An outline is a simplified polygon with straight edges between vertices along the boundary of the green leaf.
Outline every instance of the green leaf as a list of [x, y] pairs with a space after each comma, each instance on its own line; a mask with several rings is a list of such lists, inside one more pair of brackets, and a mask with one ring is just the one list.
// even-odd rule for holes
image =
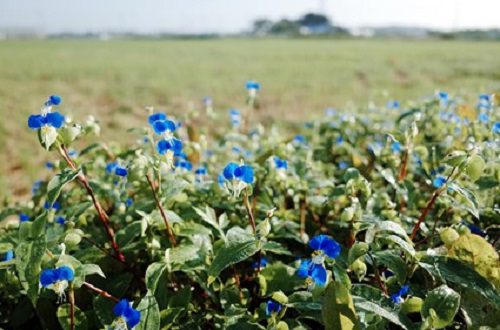
[[134, 221], [116, 233], [115, 238], [118, 245], [123, 248], [124, 247], [132, 242], [134, 238], [141, 235], [142, 229], [142, 221]]
[[420, 261], [420, 266], [427, 270], [429, 273], [447, 283], [453, 283], [463, 288], [472, 290], [480, 294], [489, 300], [493, 304], [500, 308], [500, 296], [497, 292], [493, 284], [486, 279], [465, 263], [453, 258], [442, 256], [426, 256]]
[[430, 319], [430, 323], [434, 328], [441, 329], [452, 323], [460, 305], [460, 295], [446, 285], [441, 285], [441, 286], [429, 292], [422, 307], [421, 313], [424, 319]]
[[60, 173], [50, 180], [47, 186], [47, 201], [50, 206], [56, 201], [65, 185], [73, 181], [79, 176], [81, 172], [79, 169], [74, 171], [70, 169], [66, 169]]
[[348, 289], [339, 282], [331, 282], [326, 289], [322, 304], [322, 313], [324, 325], [326, 330], [340, 330], [359, 329], [359, 325], [357, 319], [352, 298]]
[[395, 235], [388, 235], [386, 236], [382, 236], [379, 238], [386, 240], [387, 240], [397, 245], [410, 256], [415, 256], [415, 250], [412, 244]]
[[86, 276], [92, 275], [96, 274], [104, 278], [106, 277], [99, 265], [93, 264], [83, 264], [78, 266], [75, 270], [75, 278], [73, 282], [73, 287], [78, 288], [82, 286]]
[[[61, 326], [64, 330], [71, 330], [70, 323], [70, 304], [67, 303], [60, 306], [57, 311], [57, 317]], [[88, 328], [88, 322], [85, 313], [82, 311], [75, 305], [74, 308], [74, 330], [84, 330]]]
[[377, 303], [374, 303], [361, 297], [355, 296], [353, 298], [355, 307], [358, 311], [362, 311], [368, 313], [372, 313], [379, 316], [400, 327], [405, 330], [410, 330], [415, 328], [411, 322], [408, 318], [401, 314], [397, 312], [386, 307], [383, 307]]
[[167, 268], [167, 264], [163, 262], [156, 262], [149, 265], [146, 271], [145, 279], [146, 283], [146, 287], [148, 291], [154, 294], [155, 293], [158, 286], [158, 283], [163, 273]]
[[398, 279], [400, 283], [404, 283], [406, 281], [407, 273], [407, 266], [401, 257], [399, 252], [396, 250], [386, 250], [382, 251], [378, 251], [372, 254], [378, 262], [388, 267], [395, 275]]
[[140, 322], [137, 329], [150, 330], [155, 330], [160, 329], [160, 313], [158, 304], [153, 294], [148, 293], [140, 302], [136, 309], [141, 312], [141, 317]]
[[349, 249], [348, 256], [348, 263], [349, 265], [353, 263], [358, 258], [363, 256], [367, 253], [369, 249], [369, 245], [367, 243], [363, 242], [357, 242]]
[[484, 171], [486, 164], [482, 157], [478, 155], [473, 155], [468, 159], [465, 170], [470, 179], [474, 182], [478, 180], [480, 178]]
[[290, 251], [282, 245], [276, 242], [267, 242], [263, 244], [262, 249], [263, 251], [268, 252], [275, 254], [284, 255], [292, 255]]
[[207, 223], [215, 229], [216, 229], [220, 236], [225, 242], [226, 240], [225, 235], [217, 219], [216, 214], [214, 210], [208, 206], [206, 206], [204, 211], [198, 208], [194, 207], [195, 212], [199, 215], [202, 220]]
[[199, 247], [192, 245], [185, 245], [167, 249], [165, 254], [167, 262], [174, 264], [182, 264], [188, 261], [193, 260], [198, 258]]
[[218, 250], [216, 255], [213, 261], [208, 270], [209, 279], [208, 280], [208, 284], [212, 283], [219, 274], [223, 270], [231, 265], [238, 263], [245, 260], [259, 251], [261, 247], [260, 241], [254, 240], [243, 242], [234, 242], [223, 247]]
[[458, 205], [463, 205], [464, 208], [472, 214], [475, 218], [479, 219], [479, 215], [478, 206], [477, 200], [474, 194], [469, 190], [463, 187], [462, 187], [455, 183], [449, 183], [448, 188], [456, 192], [464, 199], [459, 201]]
[[[45, 212], [32, 223], [26, 224], [27, 228], [31, 229], [31, 233], [36, 234], [33, 236], [25, 236], [20, 233], [20, 239], [21, 241], [15, 250], [16, 269], [19, 276], [19, 280], [24, 289], [27, 290], [28, 296], [35, 306], [38, 298], [39, 290], [39, 275], [41, 272], [42, 259], [45, 254], [47, 245], [45, 235], [43, 235], [47, 220], [46, 212]], [[32, 228], [38, 228], [35, 230]]]

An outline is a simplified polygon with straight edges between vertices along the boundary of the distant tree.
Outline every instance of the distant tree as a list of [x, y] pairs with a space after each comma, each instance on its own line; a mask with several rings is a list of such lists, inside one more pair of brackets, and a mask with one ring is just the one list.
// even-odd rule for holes
[[320, 14], [312, 13], [308, 13], [303, 16], [298, 22], [301, 26], [317, 26], [324, 25], [328, 26], [331, 25], [330, 21], [327, 16]]
[[270, 30], [271, 35], [272, 34], [286, 34], [284, 35], [298, 34], [300, 26], [298, 25], [296, 21], [294, 21], [286, 19], [281, 19], [281, 20], [273, 24], [273, 25]]
[[273, 22], [271, 20], [267, 19], [259, 19], [253, 22], [252, 33], [256, 35], [264, 35], [269, 34], [270, 31], [273, 26]]

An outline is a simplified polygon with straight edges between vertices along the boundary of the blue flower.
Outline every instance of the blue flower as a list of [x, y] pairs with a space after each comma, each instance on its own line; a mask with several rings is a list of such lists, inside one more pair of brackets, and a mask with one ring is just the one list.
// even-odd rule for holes
[[[266, 258], [262, 257], [260, 260], [260, 268], [265, 268], [267, 266], [268, 262]], [[257, 269], [259, 268], [259, 264], [257, 261], [253, 263], [252, 266], [253, 269]]]
[[32, 129], [39, 129], [45, 126], [50, 126], [55, 128], [59, 128], [63, 125], [64, 121], [64, 116], [58, 112], [48, 112], [50, 113], [39, 115], [31, 115], [28, 119], [28, 127]]
[[127, 169], [123, 167], [117, 166], [114, 171], [115, 173], [115, 175], [122, 177], [126, 177], [128, 175], [128, 171]]
[[397, 100], [392, 100], [387, 102], [386, 107], [389, 109], [399, 109], [400, 107], [400, 102]]
[[277, 156], [273, 157], [275, 168], [279, 170], [279, 169], [286, 170], [288, 169], [288, 161], [286, 160], [281, 159]]
[[47, 106], [57, 106], [62, 102], [62, 98], [60, 96], [56, 95], [51, 95], [47, 101], [46, 101], [44, 105]]
[[134, 309], [131, 304], [127, 299], [121, 299], [113, 308], [113, 312], [119, 319], [116, 321], [119, 323], [126, 323], [129, 329], [133, 328], [140, 322], [141, 314], [138, 310]]
[[169, 133], [173, 133], [176, 129], [176, 125], [173, 121], [167, 120], [156, 120], [152, 125], [153, 128], [156, 134], [160, 135], [166, 132]]
[[204, 167], [199, 167], [201, 168], [197, 168], [195, 171], [195, 174], [197, 175], [204, 176], [202, 175], [207, 175], [207, 169]]
[[157, 146], [157, 150], [159, 154], [163, 155], [167, 153], [169, 151], [171, 151], [173, 156], [179, 156], [181, 152], [183, 147], [182, 142], [178, 139], [174, 138], [170, 140], [165, 139], [158, 141]]
[[337, 145], [341, 145], [344, 141], [344, 138], [341, 136], [340, 136], [336, 138], [336, 143]]
[[493, 125], [492, 130], [494, 134], [500, 134], [500, 122], [495, 122]]
[[322, 264], [318, 264], [306, 259], [302, 261], [297, 271], [297, 275], [301, 278], [305, 278], [309, 288], [312, 288], [313, 285], [317, 285], [323, 287], [326, 283], [327, 278], [327, 274], [326, 270]]
[[273, 314], [273, 313], [278, 314], [282, 309], [282, 305], [270, 299], [270, 300], [267, 301], [266, 306], [266, 315], [269, 316]]
[[55, 221], [59, 224], [62, 225], [64, 225], [66, 220], [65, 217], [61, 216], [57, 216], [59, 217], [56, 217]]
[[54, 167], [54, 163], [48, 161], [48, 162], [45, 163], [45, 167], [48, 169], [54, 169], [55, 165]]
[[55, 201], [51, 206], [47, 200], [44, 204], [44, 208], [47, 210], [54, 209], [56, 211], [60, 210], [61, 207], [59, 202], [57, 201]]
[[393, 153], [400, 153], [401, 151], [401, 143], [398, 141], [394, 141], [393, 143], [392, 141], [391, 148]]
[[190, 161], [182, 160], [177, 162], [176, 163], [176, 167], [177, 167], [183, 170], [187, 171], [191, 171], [193, 166], [192, 167], [192, 163]]
[[167, 119], [167, 116], [163, 113], [153, 113], [155, 114], [151, 114], [148, 118], [148, 122], [151, 126], [152, 125], [157, 121], [163, 121]]
[[325, 255], [331, 258], [336, 258], [340, 255], [341, 249], [340, 245], [334, 239], [329, 236], [325, 235], [318, 235], [314, 237], [308, 242], [310, 247], [315, 250], [316, 254], [321, 255]]
[[116, 162], [112, 162], [107, 164], [105, 170], [107, 174], [113, 174], [113, 173], [118, 176], [124, 177], [128, 175], [128, 171], [126, 168], [122, 167]]
[[258, 82], [249, 80], [249, 81], [246, 82], [246, 89], [249, 90], [260, 90], [260, 84]]
[[233, 126], [239, 126], [241, 123], [241, 114], [239, 110], [232, 108], [229, 111], [231, 122]]
[[221, 175], [223, 180], [221, 185], [221, 179], [219, 176], [219, 185], [229, 190], [232, 190], [234, 197], [237, 197], [246, 186], [253, 183], [254, 179], [254, 172], [252, 167], [248, 165], [239, 165], [233, 162], [229, 162], [223, 170]]
[[338, 166], [340, 170], [344, 170], [348, 168], [349, 164], [348, 163], [344, 161], [340, 161], [338, 165]]
[[405, 296], [408, 294], [409, 290], [409, 285], [403, 285], [399, 290], [399, 291], [395, 293], [390, 296], [391, 300], [396, 304], [400, 304], [403, 303], [404, 299], [404, 295]]
[[439, 176], [441, 175], [437, 176], [433, 179], [433, 186], [436, 188], [441, 188], [447, 181], [447, 179], [443, 176]]
[[486, 232], [483, 230], [478, 226], [474, 224], [463, 223], [469, 228], [469, 229], [471, 232], [473, 234], [484, 237], [486, 236]]
[[296, 135], [293, 140], [293, 142], [296, 142], [294, 143], [305, 145], [307, 142], [306, 138], [302, 135]]
[[14, 254], [13, 250], [8, 250], [5, 255], [4, 260], [5, 261], [9, 261], [13, 259], [14, 258]]
[[489, 118], [488, 114], [484, 113], [480, 113], [478, 117], [479, 122], [483, 123], [485, 124], [489, 122]]
[[69, 286], [68, 282], [73, 281], [74, 277], [74, 270], [67, 266], [62, 266], [55, 269], [44, 269], [40, 275], [40, 284], [45, 288], [49, 288], [53, 290], [60, 298], [63, 298], [65, 289]]
[[75, 158], [78, 154], [76, 150], [72, 149], [68, 151], [68, 156], [72, 157], [70, 158]]
[[42, 181], [40, 180], [38, 180], [34, 182], [32, 188], [32, 194], [35, 194], [40, 188], [42, 184]]
[[130, 207], [133, 203], [133, 199], [129, 197], [129, 199], [128, 197], [125, 203], [127, 207]]
[[437, 95], [438, 98], [440, 102], [441, 107], [442, 106], [447, 106], [449, 102], [449, 95], [448, 93], [443, 91], [439, 91]]
[[252, 184], [254, 180], [254, 172], [252, 167], [248, 165], [244, 165], [240, 166], [234, 170], [234, 176], [235, 178], [244, 182], [248, 184]]
[[19, 216], [20, 222], [25, 222], [30, 220], [30, 218], [27, 214], [23, 213], [20, 213]]

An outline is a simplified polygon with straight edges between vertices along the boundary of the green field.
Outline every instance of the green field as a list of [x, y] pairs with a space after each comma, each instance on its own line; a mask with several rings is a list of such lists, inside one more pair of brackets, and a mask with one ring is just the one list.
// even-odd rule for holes
[[181, 113], [186, 109], [199, 106], [202, 97], [208, 95], [214, 97], [216, 110], [225, 111], [230, 107], [242, 107], [245, 97], [244, 84], [247, 79], [259, 80], [262, 85], [260, 117], [296, 120], [322, 114], [325, 107], [343, 107], [348, 101], [362, 107], [370, 101], [383, 102], [390, 98], [409, 100], [432, 94], [437, 88], [464, 95], [472, 103], [478, 93], [500, 91], [500, 43], [475, 42], [323, 40], [217, 40], [194, 41], [8, 41], [0, 42], [0, 139], [0, 196], [21, 196], [28, 193], [34, 179], [50, 174], [42, 167], [43, 162], [55, 156], [43, 152], [38, 144], [36, 137], [26, 126], [27, 115], [36, 113], [48, 94], [60, 94], [64, 100], [62, 111], [81, 121], [89, 114], [95, 115], [102, 122], [103, 136], [122, 140], [124, 130], [144, 118], [144, 105], [158, 106], [170, 113]]

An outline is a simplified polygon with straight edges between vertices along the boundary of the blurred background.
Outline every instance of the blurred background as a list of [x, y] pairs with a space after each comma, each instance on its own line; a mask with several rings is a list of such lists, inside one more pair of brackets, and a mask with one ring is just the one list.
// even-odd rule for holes
[[243, 107], [245, 99], [244, 83], [250, 78], [261, 82], [259, 119], [271, 122], [276, 119], [299, 122], [323, 115], [325, 108], [366, 108], [369, 103], [384, 105], [389, 100], [400, 100], [403, 107], [409, 106], [411, 100], [431, 96], [438, 90], [445, 90], [474, 104], [479, 93], [500, 92], [500, 0], [263, 0], [245, 1], [223, 0], [129, 0], [113, 1], [91, 0], [0, 0], [0, 197], [17, 198], [28, 195], [34, 180], [53, 174], [43, 164], [56, 156], [40, 149], [36, 136], [26, 127], [27, 116], [37, 112], [48, 95], [59, 94], [64, 100], [60, 111], [82, 122], [90, 114], [102, 123], [102, 140], [133, 141], [136, 137], [125, 130], [143, 124], [146, 115], [145, 106], [152, 106], [173, 114], [181, 114], [187, 110], [201, 108], [203, 96], [211, 96], [216, 112], [226, 114], [230, 107]]

